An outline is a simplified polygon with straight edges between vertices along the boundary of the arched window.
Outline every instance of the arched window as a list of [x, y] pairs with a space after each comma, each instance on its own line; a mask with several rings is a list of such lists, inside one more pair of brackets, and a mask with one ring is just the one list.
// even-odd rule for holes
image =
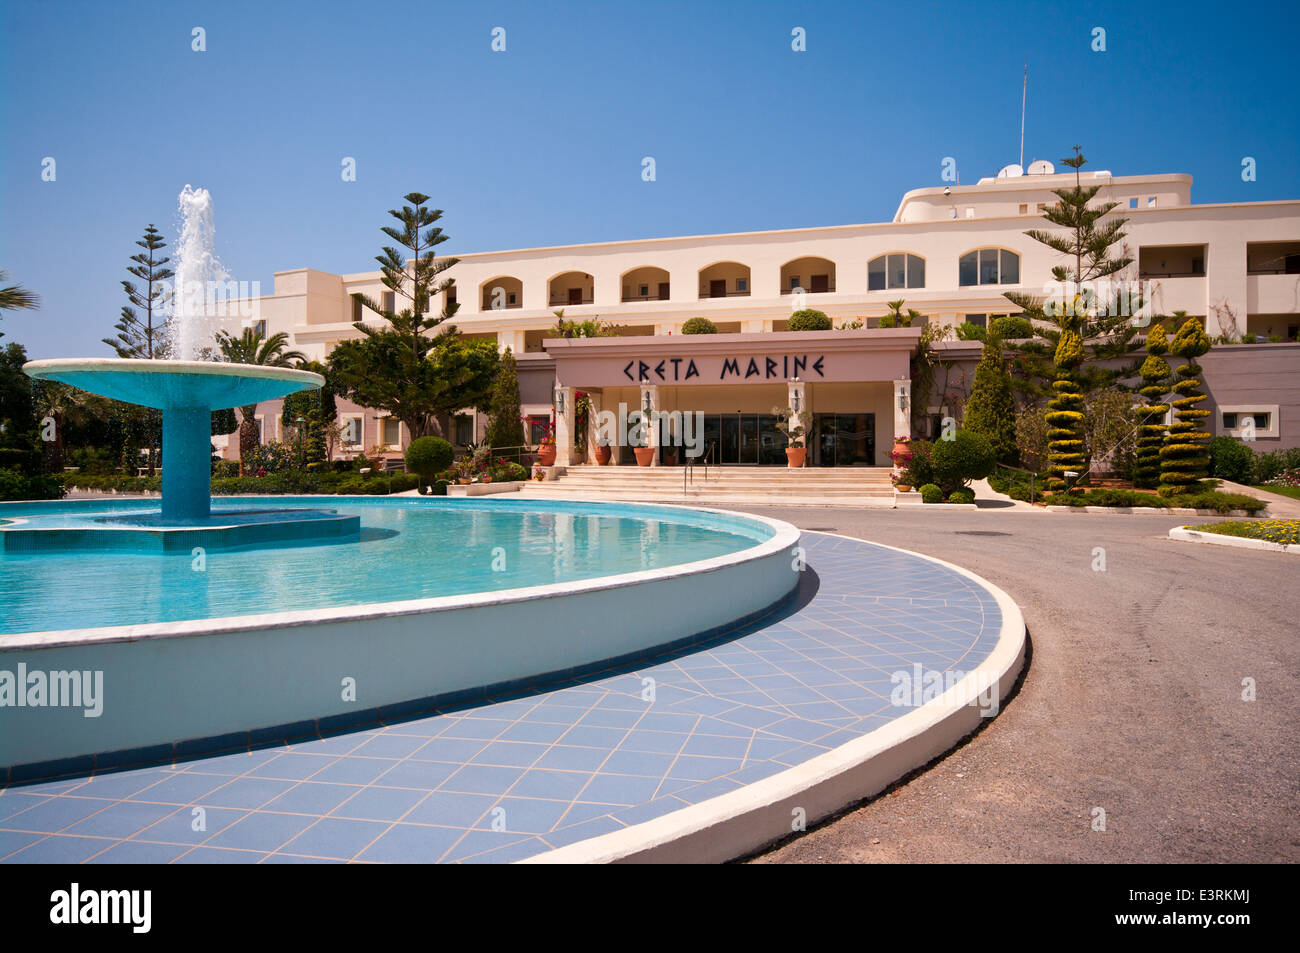
[[920, 256], [904, 253], [891, 253], [873, 258], [868, 265], [868, 291], [902, 288], [923, 288], [925, 284], [925, 261]]
[[1005, 249], [983, 248], [968, 252], [959, 259], [959, 286], [968, 286], [998, 284], [1018, 284], [1020, 280], [1020, 263], [1018, 254]]

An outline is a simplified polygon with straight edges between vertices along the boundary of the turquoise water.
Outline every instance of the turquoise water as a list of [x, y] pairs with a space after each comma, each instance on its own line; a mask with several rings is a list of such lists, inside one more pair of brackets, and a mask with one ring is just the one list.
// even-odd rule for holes
[[[0, 553], [0, 634], [211, 618], [445, 596], [563, 582], [669, 566], [729, 554], [771, 537], [772, 529], [751, 520], [717, 514], [666, 511], [632, 505], [510, 501], [391, 499], [350, 502], [311, 497], [222, 499], [219, 504], [254, 509], [305, 506], [361, 515], [361, 542], [283, 549], [269, 548], [207, 553], [200, 572], [190, 555], [164, 557], [120, 552], [19, 555]], [[157, 508], [157, 501], [104, 502], [98, 501], [0, 505], [0, 518], [121, 513]]]

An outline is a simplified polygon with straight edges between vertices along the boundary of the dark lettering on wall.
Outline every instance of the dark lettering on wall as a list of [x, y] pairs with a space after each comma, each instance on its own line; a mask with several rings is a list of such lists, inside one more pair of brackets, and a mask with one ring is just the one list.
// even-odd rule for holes
[[724, 361], [720, 378], [725, 379], [729, 371], [736, 375], [741, 374], [737, 360], [733, 358], [724, 359]]
[[688, 380], [694, 376], [699, 376], [699, 372], [693, 359], [692, 358], [689, 362], [686, 374], [684, 378]]

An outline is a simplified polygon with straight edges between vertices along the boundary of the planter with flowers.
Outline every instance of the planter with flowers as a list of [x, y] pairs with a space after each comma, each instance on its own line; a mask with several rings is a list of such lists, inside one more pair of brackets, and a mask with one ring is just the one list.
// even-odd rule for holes
[[553, 420], [548, 426], [546, 433], [540, 443], [538, 454], [538, 464], [547, 467], [554, 465], [557, 455], [555, 440], [555, 428]]

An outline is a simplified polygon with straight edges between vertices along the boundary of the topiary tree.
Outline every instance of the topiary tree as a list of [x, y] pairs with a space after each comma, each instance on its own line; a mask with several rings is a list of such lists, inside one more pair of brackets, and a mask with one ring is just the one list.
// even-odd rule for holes
[[704, 317], [694, 317], [687, 320], [683, 325], [681, 330], [681, 334], [718, 334], [718, 327], [710, 320]]
[[1082, 389], [1073, 377], [1074, 371], [1084, 359], [1082, 341], [1077, 331], [1067, 328], [1060, 335], [1054, 357], [1057, 377], [1053, 384], [1054, 396], [1049, 402], [1045, 419], [1051, 428], [1048, 432], [1048, 490], [1062, 490], [1067, 487], [1065, 472], [1072, 471], [1078, 473], [1085, 473], [1087, 458], [1084, 449], [1084, 397]]
[[1163, 400], [1169, 389], [1170, 367], [1163, 356], [1170, 348], [1162, 323], [1153, 323], [1147, 335], [1146, 344], [1148, 354], [1140, 370], [1142, 385], [1138, 392], [1147, 399], [1147, 404], [1140, 412], [1137, 430], [1136, 457], [1133, 474], [1134, 487], [1150, 489], [1158, 485], [1161, 466], [1161, 449], [1166, 437], [1163, 419], [1170, 406]]
[[423, 436], [415, 439], [408, 446], [405, 453], [405, 460], [407, 471], [416, 474], [420, 479], [418, 489], [421, 494], [425, 493], [425, 485], [450, 466], [454, 458], [454, 450], [448, 442], [439, 437]]
[[1015, 422], [1015, 407], [1010, 378], [1006, 368], [1000, 343], [994, 335], [985, 343], [981, 359], [976, 367], [971, 396], [965, 407], [963, 426], [966, 431], [983, 435], [992, 443], [998, 462], [1015, 465], [1018, 458]]
[[1172, 389], [1179, 397], [1171, 402], [1175, 412], [1175, 422], [1171, 424], [1160, 452], [1161, 464], [1159, 494], [1167, 497], [1201, 489], [1201, 480], [1207, 476], [1210, 461], [1207, 448], [1212, 435], [1201, 429], [1211, 411], [1194, 406], [1207, 399], [1199, 379], [1202, 368], [1195, 360], [1210, 350], [1212, 343], [1196, 318], [1188, 318], [1177, 331], [1170, 345], [1170, 353], [1187, 360], [1175, 372], [1178, 378]]
[[997, 464], [997, 457], [992, 443], [985, 436], [965, 430], [957, 430], [950, 439], [940, 439], [933, 444], [930, 455], [930, 468], [936, 483], [948, 494], [967, 485], [971, 480], [984, 478], [992, 473]]
[[989, 332], [1002, 340], [1021, 340], [1033, 338], [1035, 333], [1032, 323], [1021, 315], [1008, 315], [992, 319], [989, 326]]
[[788, 327], [789, 331], [824, 331], [833, 329], [831, 319], [823, 312], [813, 309], [803, 309], [793, 313], [789, 320]]
[[485, 438], [487, 445], [493, 448], [521, 448], [525, 443], [516, 360], [508, 346], [501, 357], [493, 384], [490, 417]]

